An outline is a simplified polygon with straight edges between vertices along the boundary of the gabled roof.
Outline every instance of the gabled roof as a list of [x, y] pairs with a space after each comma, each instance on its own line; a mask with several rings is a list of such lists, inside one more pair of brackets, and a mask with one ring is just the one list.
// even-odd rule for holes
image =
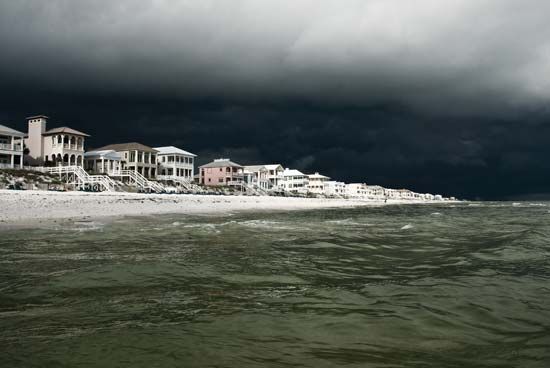
[[113, 150], [95, 150], [93, 151], [89, 151], [84, 153], [84, 157], [89, 158], [91, 158], [96, 157], [109, 159], [114, 160], [121, 160], [123, 156], [119, 153]]
[[244, 169], [251, 172], [266, 171], [267, 171], [267, 168], [263, 165], [246, 165], [245, 164]]
[[2, 134], [19, 137], [24, 137], [25, 135], [25, 133], [21, 132], [16, 130], [0, 124], [0, 134]]
[[42, 134], [43, 135], [48, 136], [46, 135], [61, 134], [65, 133], [67, 134], [78, 135], [80, 136], [89, 137], [89, 135], [85, 133], [76, 130], [68, 127], [57, 127], [59, 128], [54, 128], [47, 131]]
[[279, 170], [284, 170], [283, 166], [279, 164], [269, 164], [265, 165], [261, 165], [263, 166], [268, 170], [276, 170], [281, 169]]
[[98, 148], [96, 151], [105, 150], [113, 150], [118, 152], [123, 151], [131, 151], [135, 150], [145, 152], [157, 153], [157, 151], [151, 147], [135, 142], [128, 142], [130, 143], [125, 143], [113, 144]]
[[154, 147], [155, 150], [157, 150], [159, 155], [172, 154], [178, 154], [196, 157], [196, 155], [187, 151], [181, 149], [173, 146], [165, 146], [161, 147]]
[[313, 174], [307, 175], [310, 179], [330, 179], [330, 177], [325, 176], [318, 173]]
[[294, 169], [290, 169], [286, 168], [283, 173], [283, 176], [308, 176], [299, 171]]
[[200, 166], [200, 168], [209, 168], [228, 167], [233, 167], [242, 168], [244, 167], [240, 165], [227, 159], [217, 159], [207, 164]]
[[25, 119], [27, 120], [40, 118], [49, 119], [49, 117], [45, 115], [36, 115], [34, 116], [30, 116]]

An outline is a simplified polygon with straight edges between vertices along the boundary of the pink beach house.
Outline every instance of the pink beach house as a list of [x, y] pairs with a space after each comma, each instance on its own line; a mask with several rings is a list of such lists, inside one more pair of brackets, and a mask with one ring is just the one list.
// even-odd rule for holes
[[244, 167], [227, 159], [216, 159], [213, 161], [199, 167], [200, 171], [200, 184], [208, 186], [239, 186], [243, 184], [244, 180], [244, 173], [243, 171]]

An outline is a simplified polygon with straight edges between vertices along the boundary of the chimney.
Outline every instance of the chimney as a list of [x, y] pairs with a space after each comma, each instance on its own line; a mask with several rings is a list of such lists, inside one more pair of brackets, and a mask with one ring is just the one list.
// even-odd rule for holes
[[33, 116], [27, 118], [28, 126], [28, 137], [26, 145], [29, 150], [29, 155], [35, 159], [42, 159], [44, 154], [43, 139], [42, 135], [46, 130], [46, 126], [48, 117], [43, 115]]

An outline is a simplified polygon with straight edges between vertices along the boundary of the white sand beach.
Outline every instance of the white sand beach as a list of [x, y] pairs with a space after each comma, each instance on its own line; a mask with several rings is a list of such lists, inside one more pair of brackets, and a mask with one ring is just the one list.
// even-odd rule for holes
[[301, 198], [261, 196], [234, 196], [188, 195], [117, 193], [60, 192], [44, 191], [24, 191], [0, 190], [0, 224], [7, 225], [28, 224], [40, 220], [76, 219], [121, 216], [133, 216], [176, 213], [187, 214], [212, 214], [251, 210], [302, 210], [324, 208], [339, 208], [359, 206], [371, 206], [382, 205], [382, 202], [358, 200]]

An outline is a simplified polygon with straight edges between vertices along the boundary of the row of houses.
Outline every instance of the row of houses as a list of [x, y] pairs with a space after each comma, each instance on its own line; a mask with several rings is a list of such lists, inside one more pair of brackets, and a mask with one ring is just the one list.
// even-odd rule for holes
[[211, 187], [233, 187], [259, 194], [278, 193], [290, 193], [298, 195], [309, 195], [379, 200], [391, 199], [430, 200], [444, 199], [440, 196], [416, 193], [404, 189], [396, 190], [363, 183], [355, 183], [347, 184], [317, 173], [305, 174], [298, 170], [285, 168], [280, 164], [242, 165], [225, 158], [216, 159], [199, 167], [199, 173], [195, 175], [195, 154], [173, 146], [152, 147], [136, 142], [112, 144], [86, 151], [85, 144], [88, 134], [69, 127], [59, 127], [47, 130], [48, 117], [43, 115], [27, 117], [28, 133], [26, 134], [0, 124], [0, 168], [14, 168], [27, 166], [82, 166], [88, 173], [116, 176], [125, 171], [134, 172], [149, 180], [168, 182], [192, 182]]
[[194, 163], [196, 155], [173, 146], [161, 147], [152, 147], [136, 142], [113, 144], [86, 151], [85, 142], [89, 135], [85, 133], [69, 127], [62, 127], [47, 129], [48, 117], [41, 115], [27, 118], [28, 130], [26, 134], [0, 124], [0, 167], [21, 168], [25, 165], [32, 166], [81, 166], [87, 171], [94, 174], [104, 174], [109, 175], [125, 170], [135, 171], [148, 179], [171, 178], [193, 181], [194, 176]]

